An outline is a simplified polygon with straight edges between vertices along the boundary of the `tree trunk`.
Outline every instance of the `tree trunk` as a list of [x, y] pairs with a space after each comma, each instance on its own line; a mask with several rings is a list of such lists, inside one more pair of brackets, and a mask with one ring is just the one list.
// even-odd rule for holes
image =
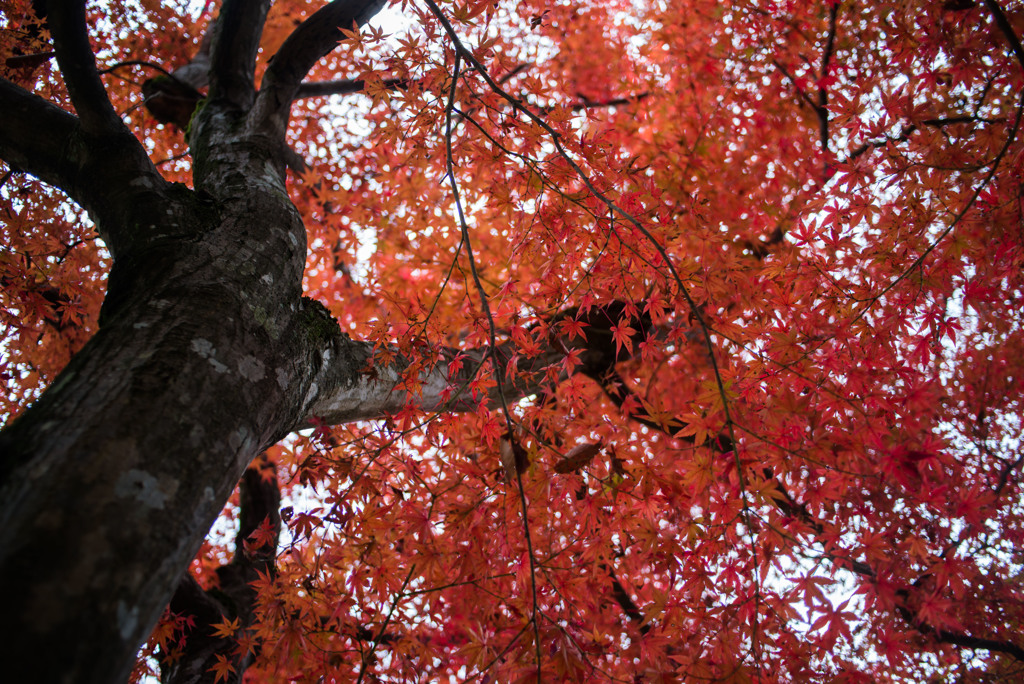
[[0, 434], [0, 580], [4, 589], [4, 637], [0, 639], [5, 680], [50, 682], [118, 682], [126, 679], [137, 651], [246, 466], [259, 452], [291, 430], [301, 417], [322, 352], [316, 332], [322, 314], [299, 294], [305, 247], [304, 228], [276, 178], [265, 182], [227, 187], [218, 201], [181, 189], [166, 208], [167, 225], [146, 227], [167, 235], [117, 259], [98, 332], [35, 405]]

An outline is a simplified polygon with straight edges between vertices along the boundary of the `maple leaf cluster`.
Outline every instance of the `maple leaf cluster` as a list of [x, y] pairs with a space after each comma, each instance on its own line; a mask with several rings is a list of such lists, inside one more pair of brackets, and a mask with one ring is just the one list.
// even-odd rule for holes
[[[272, 568], [257, 579], [251, 625], [228, 614], [209, 628], [232, 647], [215, 656], [215, 680], [230, 680], [246, 656], [246, 681], [891, 681], [1018, 676], [1024, 662], [1022, 595], [1021, 414], [1024, 398], [1023, 50], [1024, 12], [1013, 3], [843, 2], [434, 2], [402, 2], [399, 28], [352, 31], [306, 80], [360, 82], [357, 93], [295, 102], [288, 142], [306, 166], [289, 176], [288, 190], [309, 231], [304, 293], [323, 303], [348, 335], [376, 343], [377, 359], [412, 358], [400, 390], [410, 396], [407, 409], [379, 421], [314, 426], [267, 450], [287, 506], [282, 536], [269, 521], [246, 538], [245, 553], [280, 545]], [[3, 415], [13, 417], [31, 402], [96, 329], [108, 259], [86, 220], [59, 194], [7, 167], [2, 173]], [[111, 99], [168, 179], [191, 182], [183, 132], [147, 114], [140, 85], [151, 62], [169, 70], [191, 61], [216, 7], [194, 14], [167, 3], [111, 1], [92, 33]], [[3, 32], [3, 75], [61, 104], [67, 97], [49, 61], [18, 59], [46, 51], [30, 25], [13, 23]], [[415, 402], [421, 370], [442, 366], [454, 378], [477, 348], [494, 349], [467, 385], [451, 384], [448, 401], [473, 401], [473, 411], [425, 410]], [[263, 37], [260, 69], [317, 2], [276, 2]], [[239, 551], [222, 534], [209, 539], [191, 570], [205, 591], [217, 590], [217, 570]], [[193, 625], [169, 611], [145, 653], [171, 654]], [[513, 395], [520, 360], [560, 350], [527, 397]], [[238, 518], [238, 494], [224, 520]]]

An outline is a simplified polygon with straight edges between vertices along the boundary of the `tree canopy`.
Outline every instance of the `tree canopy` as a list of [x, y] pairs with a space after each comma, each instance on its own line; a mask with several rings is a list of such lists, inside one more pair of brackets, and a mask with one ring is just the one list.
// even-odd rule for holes
[[21, 681], [228, 681], [731, 682], [1018, 681], [1024, 674], [1024, 452], [1024, 142], [1024, 4], [1016, 1], [563, 0], [402, 0], [385, 9], [383, 0], [70, 1], [4, 0], [0, 37], [0, 335], [0, 417], [0, 569], [3, 671]]

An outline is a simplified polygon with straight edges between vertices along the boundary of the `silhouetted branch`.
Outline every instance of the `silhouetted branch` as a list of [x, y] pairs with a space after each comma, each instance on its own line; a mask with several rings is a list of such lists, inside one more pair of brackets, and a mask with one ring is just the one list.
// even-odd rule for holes
[[[650, 95], [646, 91], [633, 96], [611, 98], [603, 100], [590, 100], [584, 97], [568, 106], [573, 111], [581, 111], [589, 109], [610, 108], [632, 105], [645, 99]], [[541, 107], [536, 110], [539, 115], [546, 115], [557, 109], [562, 105], [550, 105]], [[474, 110], [470, 110], [466, 112], [466, 116], [472, 114]]]
[[[300, 85], [295, 100], [307, 98], [349, 94], [360, 92], [365, 88], [365, 81], [361, 79], [346, 79], [342, 80], [319, 82], [304, 82]], [[387, 79], [383, 82], [386, 89], [393, 90], [406, 89], [410, 83], [405, 79]]]
[[[231, 562], [218, 568], [216, 585], [205, 591], [188, 571], [182, 576], [168, 609], [178, 616], [192, 617], [195, 626], [187, 633], [180, 654], [169, 650], [160, 653], [161, 679], [165, 684], [214, 684], [216, 675], [210, 668], [217, 662], [218, 656], [229, 659], [235, 668], [234, 681], [240, 681], [242, 674], [251, 662], [252, 654], [237, 654], [235, 640], [222, 638], [214, 632], [214, 624], [238, 619], [238, 634], [247, 631], [253, 623], [256, 591], [251, 584], [261, 576], [274, 576], [277, 542], [281, 527], [279, 490], [273, 464], [264, 460], [258, 468], [251, 468], [245, 472], [239, 484], [239, 525], [235, 541], [235, 552]], [[272, 541], [255, 548], [249, 540], [261, 525], [269, 525]]]
[[998, 497], [1009, 483], [1011, 474], [1020, 467], [1021, 463], [1024, 462], [1024, 450], [1018, 456], [1018, 457], [1004, 467], [1001, 472], [997, 485], [994, 491], [994, 495]]
[[209, 73], [211, 98], [225, 100], [240, 109], [247, 109], [251, 104], [255, 95], [254, 77], [256, 57], [263, 28], [271, 0], [225, 0], [214, 25], [210, 51], [210, 66]]
[[985, 0], [986, 5], [989, 9], [997, 26], [1007, 40], [1013, 53], [1017, 59], [1018, 63], [1024, 68], [1024, 47], [997, 0]]
[[298, 94], [301, 83], [313, 66], [323, 57], [333, 51], [343, 36], [342, 29], [350, 30], [355, 26], [362, 26], [384, 7], [385, 0], [335, 0], [309, 17], [292, 32], [271, 61], [263, 78], [261, 88], [249, 120], [253, 127], [283, 141], [292, 103]]
[[643, 100], [649, 96], [649, 93], [645, 92], [633, 96], [612, 98], [604, 100], [594, 100], [584, 99], [580, 102], [572, 104], [572, 109], [576, 111], [588, 109], [607, 107], [616, 107], [634, 104]]
[[[105, 212], [122, 210], [121, 199], [130, 204], [129, 196], [161, 190], [166, 184], [156, 170], [145, 151], [131, 133], [123, 126], [112, 135], [94, 136], [83, 130], [79, 119], [51, 103], [0, 77], [0, 156], [13, 168], [26, 172], [62, 190], [92, 214], [94, 219], [104, 218]], [[137, 237], [134, 230], [122, 222], [97, 220], [101, 234], [111, 249], [116, 251], [128, 241]], [[130, 184], [130, 179], [146, 179], [145, 183]]]
[[95, 59], [88, 38], [84, 0], [67, 0], [60, 2], [48, 2], [47, 22], [53, 39], [54, 51], [69, 94], [84, 130], [95, 135], [109, 135], [128, 131], [111, 104], [96, 68]]
[[829, 148], [829, 125], [828, 94], [824, 83], [829, 71], [830, 62], [834, 52], [837, 26], [837, 19], [840, 3], [836, 2], [831, 3], [829, 18], [829, 27], [825, 46], [823, 50], [822, 61], [819, 76], [818, 101], [815, 110], [819, 121], [819, 134], [822, 153], [828, 156]]
[[921, 126], [940, 128], [950, 125], [972, 123], [995, 124], [1006, 120], [1002, 119], [990, 119], [968, 115], [963, 116], [947, 117], [923, 120], [918, 124], [911, 124], [901, 130], [898, 135], [864, 143], [855, 148], [843, 159], [842, 163], [847, 163], [861, 156], [870, 150], [881, 148], [890, 143], [899, 142], [904, 142], [909, 139], [911, 135], [919, 130]]
[[617, 578], [613, 570], [609, 567], [604, 567], [609, 574], [612, 590], [612, 597], [620, 607], [625, 615], [636, 625], [638, 630], [642, 635], [646, 635], [650, 630], [650, 625], [645, 623], [643, 614], [630, 595]]
[[1009, 641], [977, 637], [945, 630], [938, 629], [918, 619], [910, 609], [904, 605], [897, 605], [896, 610], [903, 619], [920, 633], [933, 638], [938, 642], [966, 648], [980, 649], [1009, 655], [1024, 664], [1024, 648]]
[[6, 58], [5, 63], [7, 67], [13, 69], [24, 68], [33, 69], [55, 56], [55, 52], [51, 51], [28, 54], [14, 55]]

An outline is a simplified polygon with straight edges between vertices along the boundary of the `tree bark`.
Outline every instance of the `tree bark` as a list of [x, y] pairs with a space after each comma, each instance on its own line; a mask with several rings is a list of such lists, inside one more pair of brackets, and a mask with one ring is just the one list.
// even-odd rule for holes
[[169, 596], [249, 461], [296, 425], [322, 354], [318, 339], [309, 336], [308, 319], [321, 315], [299, 297], [299, 282], [305, 245], [301, 223], [286, 199], [258, 190], [235, 201], [206, 202], [185, 190], [179, 203], [195, 205], [187, 235], [158, 241], [115, 263], [99, 331], [35, 405], [0, 434], [0, 580], [6, 589], [5, 622], [10, 634], [0, 641], [6, 673], [14, 681], [124, 681], [138, 647], [158, 618]]

